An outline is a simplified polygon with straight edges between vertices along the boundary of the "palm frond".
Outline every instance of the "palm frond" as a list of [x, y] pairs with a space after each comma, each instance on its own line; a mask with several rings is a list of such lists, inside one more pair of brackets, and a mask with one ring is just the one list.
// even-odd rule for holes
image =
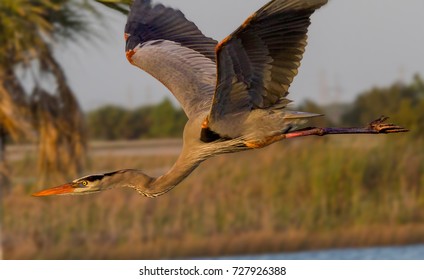
[[0, 126], [4, 132], [10, 135], [13, 139], [17, 140], [25, 137], [30, 139], [34, 138], [33, 130], [30, 123], [29, 118], [30, 113], [27, 106], [27, 101], [24, 89], [22, 87], [13, 71], [0, 71], [4, 74], [0, 74]]
[[132, 1], [130, 0], [97, 0], [95, 1], [103, 5], [104, 5], [109, 8], [117, 11], [125, 15], [127, 15], [129, 12], [129, 5], [130, 5]]

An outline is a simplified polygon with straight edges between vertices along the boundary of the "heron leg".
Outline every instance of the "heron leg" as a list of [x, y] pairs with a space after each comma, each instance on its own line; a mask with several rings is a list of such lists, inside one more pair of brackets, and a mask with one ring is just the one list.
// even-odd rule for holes
[[395, 124], [385, 123], [388, 118], [383, 116], [378, 119], [370, 123], [367, 127], [359, 128], [323, 128], [311, 127], [295, 131], [290, 132], [280, 136], [278, 136], [282, 139], [286, 139], [314, 135], [318, 136], [322, 136], [332, 134], [384, 134], [395, 133], [408, 132], [409, 130]]
[[263, 140], [259, 141], [253, 141], [245, 142], [245, 144], [248, 148], [255, 149], [264, 147], [281, 140], [286, 139], [309, 136], [315, 135], [316, 136], [323, 136], [333, 134], [384, 134], [395, 133], [408, 132], [409, 130], [394, 124], [386, 123], [384, 122], [389, 118], [383, 116], [378, 119], [370, 123], [367, 127], [359, 128], [334, 128], [330, 127], [326, 128], [314, 127], [309, 127], [289, 132], [267, 137]]

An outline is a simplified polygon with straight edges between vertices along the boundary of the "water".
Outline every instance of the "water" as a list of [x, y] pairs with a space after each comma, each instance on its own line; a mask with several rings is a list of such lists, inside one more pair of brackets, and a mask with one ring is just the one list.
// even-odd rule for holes
[[230, 259], [249, 260], [253, 259], [258, 260], [424, 260], [424, 245], [411, 245], [409, 246], [376, 247], [372, 248], [348, 249], [337, 249], [313, 251], [289, 253], [254, 255], [236, 256], [223, 258], [226, 259]]

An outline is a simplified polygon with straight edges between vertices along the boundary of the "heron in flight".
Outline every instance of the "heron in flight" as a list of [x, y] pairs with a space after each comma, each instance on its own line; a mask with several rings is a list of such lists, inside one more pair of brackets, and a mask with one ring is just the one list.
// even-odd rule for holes
[[164, 84], [174, 95], [181, 105], [188, 118], [184, 131], [182, 152], [173, 166], [167, 173], [157, 178], [151, 177], [136, 169], [126, 169], [103, 174], [86, 176], [69, 183], [35, 193], [34, 196], [87, 194], [117, 187], [129, 187], [148, 197], [156, 197], [169, 191], [177, 185], [205, 160], [215, 155], [236, 152], [264, 147], [280, 140], [311, 135], [344, 134], [371, 134], [404, 132], [408, 130], [396, 125], [383, 123], [387, 118], [381, 118], [362, 128], [324, 128], [312, 127], [301, 129], [295, 128], [309, 118], [319, 116], [312, 113], [289, 111], [286, 106], [290, 102], [287, 98], [289, 87], [297, 73], [307, 42], [307, 31], [310, 24], [310, 17], [317, 9], [326, 4], [328, 0], [273, 0], [248, 17], [240, 27], [219, 43], [213, 39], [204, 36], [194, 23], [187, 20], [182, 12], [159, 4], [152, 4], [150, 0], [135, 0], [131, 8], [125, 29], [126, 55], [129, 62], [147, 72]]

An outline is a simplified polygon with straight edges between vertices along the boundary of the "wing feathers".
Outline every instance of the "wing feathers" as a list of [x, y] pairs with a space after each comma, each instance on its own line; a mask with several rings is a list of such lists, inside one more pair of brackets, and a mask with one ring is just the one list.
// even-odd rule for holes
[[182, 12], [160, 5], [152, 5], [150, 0], [135, 0], [133, 4], [125, 27], [127, 56], [130, 62], [149, 73], [164, 84], [174, 94], [188, 116], [190, 118], [202, 110], [211, 103], [216, 81], [215, 47], [217, 42], [210, 38], [204, 36], [194, 24], [186, 19]]
[[203, 35], [193, 22], [187, 20], [181, 12], [161, 5], [152, 5], [150, 0], [135, 0], [130, 12], [125, 30], [127, 40], [126, 47], [129, 60], [154, 76], [168, 87], [178, 99], [189, 116], [197, 113], [212, 101], [209, 118], [212, 122], [230, 114], [235, 114], [255, 109], [285, 106], [289, 87], [297, 73], [307, 42], [307, 30], [310, 24], [310, 17], [315, 10], [325, 4], [328, 0], [272, 0], [251, 16], [234, 32], [220, 43]]
[[216, 66], [212, 61], [195, 51], [175, 42], [164, 40], [150, 41], [145, 43], [140, 47], [136, 48], [134, 53], [131, 59], [132, 63], [144, 70], [156, 78], [166, 86], [175, 96], [182, 106], [187, 116], [191, 118], [209, 109], [213, 93], [215, 88], [216, 74]]
[[[217, 120], [227, 114], [236, 114], [248, 110], [277, 106], [279, 102], [285, 102], [284, 98], [288, 93], [288, 89], [297, 73], [307, 42], [307, 30], [310, 24], [310, 17], [315, 10], [325, 4], [328, 0], [273, 0], [251, 16], [233, 33], [217, 45], [216, 51], [217, 55], [218, 74], [217, 87], [215, 92], [213, 105], [210, 114], [211, 121]], [[225, 68], [231, 67], [232, 72]], [[231, 74], [231, 78], [226, 76]], [[228, 103], [229, 99], [233, 102]]]

